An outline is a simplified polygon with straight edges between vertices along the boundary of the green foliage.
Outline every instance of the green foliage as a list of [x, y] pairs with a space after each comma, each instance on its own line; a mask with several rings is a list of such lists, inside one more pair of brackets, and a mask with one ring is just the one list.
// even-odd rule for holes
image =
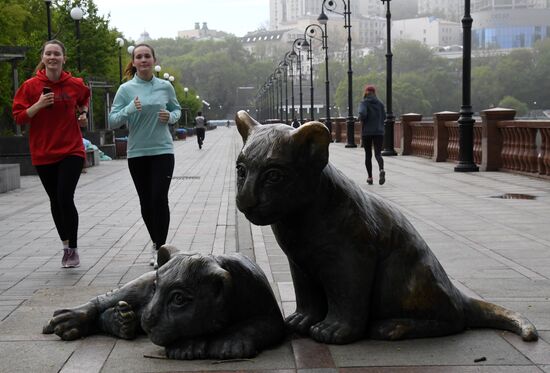
[[[109, 27], [109, 20], [97, 14], [97, 8], [93, 0], [82, 0], [78, 1], [64, 0], [53, 0], [51, 6], [52, 37], [60, 40], [65, 44], [67, 55], [67, 62], [65, 69], [74, 75], [82, 77], [87, 81], [92, 80], [99, 80], [113, 83], [118, 81], [118, 49], [115, 45], [115, 39], [120, 35], [116, 30]], [[40, 61], [40, 48], [47, 38], [47, 26], [46, 7], [43, 0], [0, 0], [0, 6], [2, 13], [0, 20], [0, 45], [17, 46], [23, 46], [28, 48], [25, 60], [18, 63], [19, 83], [31, 77], [36, 66]], [[0, 63], [0, 130], [13, 127], [13, 121], [11, 117], [11, 106], [13, 94], [11, 68], [8, 64]], [[77, 43], [75, 22], [70, 16], [70, 10], [77, 5], [84, 10], [84, 16], [80, 23], [80, 51], [82, 71], [77, 71]], [[105, 126], [104, 113], [103, 90], [98, 90], [94, 95], [94, 120], [100, 128]]]
[[505, 96], [498, 104], [499, 107], [505, 108], [512, 109], [516, 110], [516, 116], [519, 117], [525, 116], [528, 112], [528, 106], [514, 97], [510, 96]]
[[[213, 40], [195, 41], [184, 39], [161, 39], [150, 42], [154, 47], [163, 70], [168, 69], [173, 72], [177, 82], [190, 89], [187, 99], [182, 106], [189, 107], [193, 117], [201, 107], [208, 119], [219, 119], [232, 117], [237, 110], [253, 106], [254, 102], [242, 102], [243, 95], [241, 91], [241, 100], [236, 102], [239, 95], [237, 87], [248, 86], [259, 88], [274, 67], [271, 62], [253, 60], [236, 38], [231, 37], [224, 40]], [[201, 100], [207, 101], [211, 107], [202, 107]], [[195, 99], [196, 95], [201, 96], [200, 101]]]
[[[259, 91], [290, 46], [282, 44], [280, 52], [270, 56], [268, 50], [256, 50], [254, 56], [248, 53], [237, 38], [230, 37], [224, 40], [159, 39], [151, 41], [162, 69], [175, 77], [174, 86], [178, 99], [190, 119], [201, 109], [209, 119], [231, 118], [238, 109], [254, 109], [254, 90], [239, 90], [239, 87], [254, 87]], [[123, 67], [131, 60], [125, 48], [134, 42], [128, 41], [120, 51], [114, 40], [122, 35], [111, 25], [108, 17], [99, 16], [94, 0], [53, 0], [51, 8], [53, 35], [65, 43], [67, 50], [67, 70], [90, 81], [103, 81], [113, 84], [111, 98], [117, 88], [119, 79], [118, 53], [121, 52]], [[462, 87], [462, 61], [441, 58], [423, 44], [413, 41], [400, 41], [393, 44], [393, 112], [396, 116], [413, 111], [430, 117], [435, 111], [460, 111]], [[506, 96], [513, 96], [529, 109], [549, 109], [550, 103], [550, 38], [538, 42], [533, 49], [516, 50], [507, 55], [492, 55], [472, 59], [472, 105], [475, 112], [501, 104]], [[18, 62], [19, 83], [32, 76], [40, 59], [39, 50], [47, 35], [46, 8], [43, 0], [0, 0], [0, 45], [27, 46], [26, 60]], [[376, 84], [378, 97], [386, 103], [386, 46], [381, 46], [368, 55], [353, 59], [353, 110], [354, 114], [366, 84]], [[348, 96], [348, 69], [344, 43], [336, 42], [345, 35], [344, 29], [330, 33], [329, 52], [341, 55], [341, 60], [330, 56], [329, 65], [330, 100], [339, 110], [332, 114], [347, 116]], [[11, 102], [13, 94], [11, 66], [7, 63], [0, 63], [0, 131], [15, 131], [11, 117]], [[325, 86], [325, 64], [314, 65], [315, 80], [313, 84], [316, 103], [324, 102]], [[104, 88], [94, 89], [94, 122], [97, 128], [104, 127]], [[75, 33], [75, 23], [70, 17], [70, 9], [76, 5], [83, 9], [84, 17], [80, 24], [80, 51], [82, 71], [77, 71], [78, 43]], [[309, 76], [303, 76], [304, 107], [309, 105]], [[315, 43], [315, 60], [324, 58], [322, 49]], [[393, 0], [404, 5], [395, 8], [394, 18], [399, 18], [398, 9], [404, 8], [408, 0]], [[298, 104], [298, 83], [296, 79], [295, 105]], [[202, 100], [209, 102], [211, 107], [203, 106]], [[304, 53], [303, 62], [308, 64]]]

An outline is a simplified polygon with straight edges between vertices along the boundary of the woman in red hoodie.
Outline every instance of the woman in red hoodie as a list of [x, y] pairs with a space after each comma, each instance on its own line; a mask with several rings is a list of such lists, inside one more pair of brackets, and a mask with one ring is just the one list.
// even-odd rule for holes
[[83, 166], [85, 155], [81, 132], [79, 126], [86, 126], [90, 91], [81, 78], [76, 78], [62, 69], [66, 59], [64, 44], [57, 40], [49, 40], [43, 46], [41, 52], [41, 61], [36, 69], [36, 75], [23, 83], [16, 93], [13, 104], [13, 113], [16, 123], [20, 125], [29, 124], [29, 141], [32, 162], [49, 197], [54, 222], [63, 245], [63, 255], [62, 268], [78, 267], [80, 263], [77, 248], [78, 213], [74, 204], [74, 194]]

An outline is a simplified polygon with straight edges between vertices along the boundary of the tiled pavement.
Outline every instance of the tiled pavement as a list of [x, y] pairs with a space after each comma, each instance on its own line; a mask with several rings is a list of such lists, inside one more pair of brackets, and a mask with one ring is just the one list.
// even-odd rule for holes
[[[135, 341], [124, 341], [104, 336], [95, 336], [72, 342], [64, 342], [53, 336], [40, 334], [42, 325], [57, 308], [76, 305], [148, 271], [149, 240], [140, 216], [138, 200], [124, 160], [103, 162], [82, 175], [76, 194], [76, 201], [80, 214], [79, 244], [83, 265], [77, 269], [60, 269], [60, 245], [50, 216], [47, 198], [36, 176], [23, 176], [21, 189], [0, 195], [0, 372], [150, 372], [215, 371], [351, 372], [550, 372], [550, 182], [506, 173], [455, 173], [451, 163], [437, 163], [414, 157], [386, 157], [387, 184], [366, 186], [362, 149], [347, 149], [341, 144], [331, 144], [330, 157], [332, 162], [365, 189], [389, 199], [400, 207], [427, 241], [457, 286], [463, 291], [524, 313], [539, 328], [541, 339], [536, 343], [524, 343], [514, 334], [491, 330], [474, 330], [448, 337], [397, 342], [364, 341], [345, 346], [325, 346], [294, 335], [278, 348], [264, 352], [255, 359], [240, 361], [173, 361], [159, 358], [162, 350], [143, 337]], [[287, 263], [269, 227], [251, 226], [235, 208], [235, 181], [234, 164], [241, 142], [234, 128], [219, 128], [208, 132], [204, 147], [199, 151], [194, 138], [176, 142], [176, 167], [170, 192], [171, 224], [168, 240], [182, 250], [216, 254], [238, 250], [255, 258], [267, 274], [286, 314], [294, 310], [294, 296]], [[523, 193], [537, 196], [536, 200], [518, 200], [491, 198], [505, 193]]]

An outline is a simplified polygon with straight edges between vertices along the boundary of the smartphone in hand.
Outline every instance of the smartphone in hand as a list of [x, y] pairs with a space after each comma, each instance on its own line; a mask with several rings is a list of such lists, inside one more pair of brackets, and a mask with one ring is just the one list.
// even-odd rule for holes
[[[43, 87], [42, 91], [42, 95], [43, 93], [44, 95], [52, 92], [52, 89], [49, 87]], [[53, 105], [54, 104], [50, 104], [49, 106], [48, 104], [48, 107], [52, 107]]]

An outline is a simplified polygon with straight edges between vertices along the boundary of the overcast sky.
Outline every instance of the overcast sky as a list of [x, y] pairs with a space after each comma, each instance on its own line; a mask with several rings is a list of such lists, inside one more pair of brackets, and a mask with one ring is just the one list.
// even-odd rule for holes
[[125, 38], [131, 38], [136, 41], [144, 30], [148, 32], [153, 39], [164, 37], [175, 38], [178, 31], [193, 29], [196, 22], [207, 22], [208, 28], [231, 33], [242, 37], [246, 32], [256, 30], [262, 25], [266, 25], [269, 20], [269, 0], [95, 0], [99, 13], [105, 16], [110, 13], [110, 25], [116, 28], [124, 34]]

